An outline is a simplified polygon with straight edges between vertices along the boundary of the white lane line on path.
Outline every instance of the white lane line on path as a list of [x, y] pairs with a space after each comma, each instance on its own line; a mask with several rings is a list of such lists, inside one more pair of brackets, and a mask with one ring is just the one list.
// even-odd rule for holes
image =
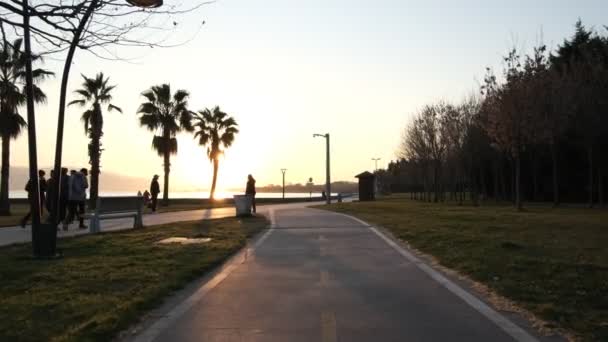
[[336, 318], [334, 313], [327, 311], [323, 311], [321, 317], [322, 342], [337, 342]]
[[357, 218], [346, 214], [336, 213], [354, 220], [369, 227], [372, 232], [373, 232], [404, 257], [416, 265], [421, 270], [476, 310], [499, 327], [518, 342], [538, 342], [537, 339], [486, 304], [457, 285], [432, 268], [391, 239], [386, 236], [376, 228]]
[[[164, 331], [175, 322], [179, 318], [197, 303], [209, 292], [222, 282], [226, 278], [227, 278], [234, 269], [238, 267], [240, 263], [236, 262], [238, 258], [233, 258], [228, 266], [206, 283], [193, 294], [170, 311], [132, 340], [135, 342], [152, 342]], [[268, 237], [276, 227], [274, 209], [269, 209], [269, 218], [271, 222], [270, 228], [255, 242], [253, 246], [246, 251], [254, 252]]]

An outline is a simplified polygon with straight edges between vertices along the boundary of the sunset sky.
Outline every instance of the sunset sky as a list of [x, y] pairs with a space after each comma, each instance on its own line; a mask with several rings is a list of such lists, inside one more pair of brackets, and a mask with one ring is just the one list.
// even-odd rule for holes
[[[178, 24], [193, 28], [204, 19], [206, 23], [192, 42], [176, 48], [127, 50], [138, 59], [131, 62], [103, 61], [81, 50], [77, 53], [69, 88], [71, 92], [81, 84], [80, 73], [92, 76], [102, 70], [116, 86], [113, 103], [124, 110], [124, 114], [106, 112], [103, 142], [102, 170], [149, 179], [154, 173], [162, 174], [162, 160], [151, 148], [152, 134], [139, 126], [136, 111], [142, 101], [141, 92], [153, 85], [169, 82], [173, 89], [185, 89], [191, 92], [190, 109], [197, 110], [218, 105], [239, 121], [241, 132], [220, 163], [219, 189], [244, 187], [248, 172], [258, 179], [258, 185], [281, 183], [281, 168], [287, 168], [287, 182], [304, 184], [310, 176], [317, 183], [324, 183], [325, 140], [311, 137], [313, 133], [330, 133], [332, 138], [332, 180], [354, 181], [353, 175], [374, 168], [372, 157], [381, 157], [380, 167], [395, 158], [401, 134], [412, 113], [426, 103], [441, 99], [456, 100], [477, 90], [486, 66], [500, 67], [501, 56], [514, 44], [526, 51], [542, 40], [552, 49], [573, 33], [573, 25], [579, 17], [585, 25], [601, 30], [608, 12], [608, 1], [506, 1], [306, 0], [218, 0]], [[187, 134], [179, 137], [179, 155], [172, 157], [171, 188], [182, 191], [206, 189], [210, 186], [212, 169], [203, 149]], [[41, 85], [49, 97], [48, 104], [36, 107], [40, 166], [52, 166], [58, 101], [60, 62], [49, 59], [44, 66], [56, 72], [58, 77]], [[70, 108], [67, 113], [64, 164], [71, 166], [88, 166], [87, 142], [80, 119], [81, 108]], [[27, 166], [27, 138], [24, 134], [12, 145], [12, 166]]]

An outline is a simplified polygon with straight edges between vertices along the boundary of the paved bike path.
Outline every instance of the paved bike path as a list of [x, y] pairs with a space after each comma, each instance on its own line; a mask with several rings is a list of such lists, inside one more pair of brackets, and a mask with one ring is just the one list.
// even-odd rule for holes
[[325, 342], [346, 341], [531, 341], [543, 340], [516, 325], [422, 263], [374, 228], [363, 222], [338, 214], [303, 207], [269, 211], [274, 225], [254, 246], [250, 247], [242, 260], [234, 262], [213, 278], [188, 299], [147, 327], [134, 341], [239, 341], [321, 341]]

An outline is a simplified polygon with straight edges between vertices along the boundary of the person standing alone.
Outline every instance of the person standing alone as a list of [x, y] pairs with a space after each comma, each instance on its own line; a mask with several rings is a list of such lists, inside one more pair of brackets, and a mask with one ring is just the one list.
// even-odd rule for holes
[[158, 180], [159, 176], [158, 175], [154, 175], [150, 185], [151, 199], [151, 206], [152, 212], [156, 212], [158, 195], [159, 195], [160, 191], [160, 186]]
[[252, 210], [253, 213], [256, 213], [256, 208], [255, 197], [256, 193], [255, 184], [255, 180], [250, 173], [248, 176], [248, 180], [246, 186], [246, 190], [245, 194], [251, 196]]

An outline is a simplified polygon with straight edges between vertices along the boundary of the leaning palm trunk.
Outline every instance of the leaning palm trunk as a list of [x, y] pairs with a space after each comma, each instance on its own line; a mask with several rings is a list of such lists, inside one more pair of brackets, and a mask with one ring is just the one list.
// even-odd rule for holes
[[2, 137], [2, 158], [1, 165], [0, 188], [0, 216], [6, 216], [10, 215], [9, 187], [10, 144], [10, 137]]
[[214, 159], [213, 162], [213, 173], [212, 186], [210, 196], [211, 199], [214, 199], [215, 197], [216, 186], [218, 170], [219, 166], [219, 161], [218, 159]]

